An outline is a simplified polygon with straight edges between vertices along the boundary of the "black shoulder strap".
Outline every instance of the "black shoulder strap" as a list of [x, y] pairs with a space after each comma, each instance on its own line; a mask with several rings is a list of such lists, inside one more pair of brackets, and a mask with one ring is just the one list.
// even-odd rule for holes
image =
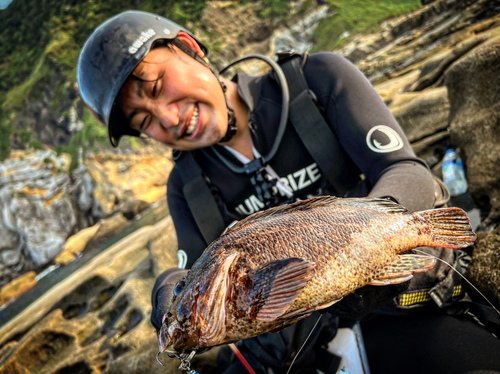
[[192, 152], [183, 152], [177, 156], [176, 165], [178, 168], [184, 185], [183, 192], [191, 212], [202, 235], [207, 245], [217, 238], [224, 230], [226, 226], [221, 213], [218, 207], [214, 197], [204, 177], [200, 167], [194, 158]]
[[289, 118], [303, 143], [326, 177], [335, 190], [337, 196], [342, 197], [358, 183], [360, 179], [358, 175], [352, 173], [353, 164], [349, 162], [350, 158], [340, 144], [332, 130], [328, 125], [313, 100], [314, 94], [309, 89], [301, 67], [303, 55], [291, 54], [287, 58], [281, 59], [279, 63], [287, 79], [290, 96], [290, 107]]

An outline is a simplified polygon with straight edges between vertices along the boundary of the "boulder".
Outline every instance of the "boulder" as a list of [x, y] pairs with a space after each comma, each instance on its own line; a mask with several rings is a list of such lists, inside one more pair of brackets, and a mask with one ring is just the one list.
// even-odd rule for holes
[[67, 238], [76, 231], [94, 223], [100, 210], [95, 207], [93, 197], [93, 183], [83, 167], [71, 175], [67, 173], [70, 161], [67, 155], [59, 155], [50, 150], [32, 152], [15, 152], [11, 158], [0, 164], [0, 236], [2, 240], [0, 247], [0, 285], [29, 270], [39, 269], [48, 263], [62, 250]]
[[82, 230], [77, 233], [69, 238], [66, 242], [62, 251], [59, 255], [55, 257], [54, 262], [60, 265], [65, 265], [73, 261], [82, 253], [90, 239], [93, 238], [97, 231], [99, 230], [101, 223]]
[[129, 215], [130, 211], [124, 202], [132, 200], [141, 200], [149, 204], [164, 198], [166, 194], [166, 182], [173, 165], [169, 149], [162, 152], [154, 153], [128, 154], [102, 153], [88, 158], [85, 163], [95, 186], [95, 198], [107, 217], [123, 207]]
[[450, 67], [445, 74], [445, 82], [448, 89], [450, 104], [450, 129], [452, 142], [461, 148], [467, 170], [470, 194], [482, 212], [483, 217], [500, 215], [500, 174], [497, 169], [500, 164], [500, 82], [498, 78], [500, 74], [500, 32], [498, 36], [493, 38], [473, 49]]
[[396, 96], [389, 107], [392, 113], [404, 131], [411, 143], [418, 141], [444, 130], [448, 127], [449, 107], [447, 90], [444, 86], [426, 90], [420, 93], [402, 93]]
[[[500, 226], [489, 233], [480, 233], [479, 237], [474, 250], [472, 259], [466, 274], [467, 278], [500, 310]], [[476, 291], [467, 285], [467, 290], [474, 298], [478, 302], [485, 304], [486, 302], [483, 297], [479, 295]]]

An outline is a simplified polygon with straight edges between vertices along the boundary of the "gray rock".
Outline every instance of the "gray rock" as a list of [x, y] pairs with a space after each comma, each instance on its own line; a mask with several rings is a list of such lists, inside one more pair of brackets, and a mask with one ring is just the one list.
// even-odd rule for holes
[[328, 6], [321, 6], [308, 14], [308, 15], [291, 27], [281, 31], [276, 34], [271, 42], [272, 46], [272, 54], [282, 51], [289, 50], [294, 50], [300, 53], [305, 52], [311, 49], [313, 45], [312, 40], [313, 33], [321, 19], [329, 15]]
[[0, 239], [0, 286], [28, 270], [38, 269], [53, 259], [62, 249], [68, 237], [76, 231], [93, 223], [89, 219], [96, 204], [93, 198], [93, 183], [85, 169], [75, 172], [72, 179], [68, 174], [61, 171], [68, 161], [51, 151], [44, 150], [26, 154], [22, 153], [0, 164]]
[[448, 127], [449, 107], [447, 91], [445, 87], [438, 87], [440, 88], [428, 89], [421, 93], [408, 93], [399, 95], [391, 104], [389, 108], [396, 119], [403, 129], [410, 142], [418, 141], [444, 130]]
[[470, 194], [482, 212], [483, 217], [500, 215], [500, 174], [498, 170], [500, 163], [500, 82], [498, 78], [500, 74], [500, 29], [498, 29], [498, 36], [478, 46], [452, 65], [445, 74], [445, 81], [448, 89], [450, 102], [450, 129], [452, 142], [461, 148], [467, 170]]
[[[500, 308], [500, 227], [487, 234], [481, 233], [474, 249], [472, 260], [466, 274], [469, 280], [498, 308]], [[469, 286], [467, 286], [468, 291], [474, 299], [481, 303], [485, 303], [485, 299]]]

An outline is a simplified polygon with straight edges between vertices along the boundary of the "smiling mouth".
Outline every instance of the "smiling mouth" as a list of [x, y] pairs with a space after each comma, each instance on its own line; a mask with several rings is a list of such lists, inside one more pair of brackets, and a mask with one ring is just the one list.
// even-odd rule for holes
[[195, 131], [198, 124], [199, 116], [199, 109], [197, 105], [196, 105], [192, 115], [188, 126], [185, 133], [185, 136], [187, 136], [191, 135]]

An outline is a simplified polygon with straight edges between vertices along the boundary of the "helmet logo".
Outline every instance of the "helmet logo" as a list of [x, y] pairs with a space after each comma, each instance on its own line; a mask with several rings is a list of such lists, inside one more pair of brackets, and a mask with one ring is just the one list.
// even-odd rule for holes
[[128, 51], [131, 54], [135, 54], [144, 44], [146, 42], [153, 36], [157, 33], [153, 29], [149, 29], [149, 30], [141, 32], [140, 37], [135, 40], [129, 48]]
[[369, 148], [373, 151], [379, 153], [387, 153], [395, 151], [401, 149], [403, 146], [403, 142], [399, 134], [393, 129], [387, 126], [380, 125], [372, 128], [368, 133], [366, 137], [366, 142]]

